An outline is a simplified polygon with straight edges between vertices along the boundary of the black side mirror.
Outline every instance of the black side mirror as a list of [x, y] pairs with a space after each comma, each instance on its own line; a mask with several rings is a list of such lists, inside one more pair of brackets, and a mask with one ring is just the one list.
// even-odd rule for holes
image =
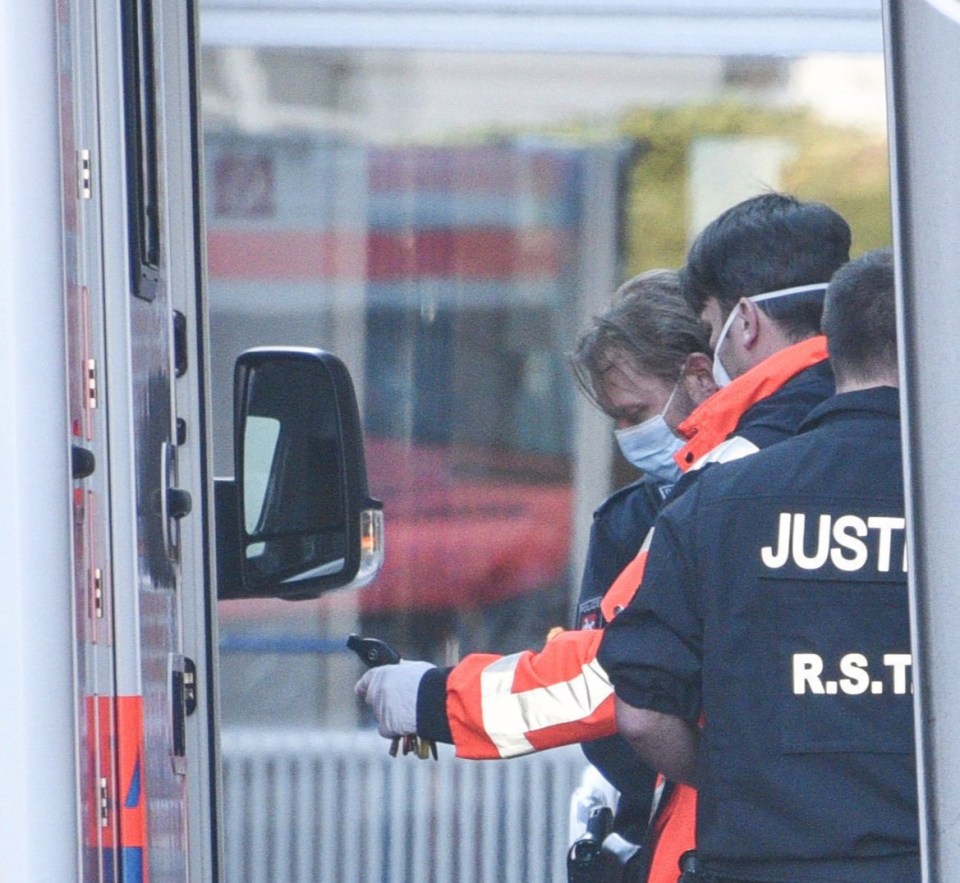
[[367, 584], [380, 569], [383, 554], [382, 505], [369, 497], [359, 416], [351, 378], [345, 365], [333, 355], [320, 350], [301, 348], [258, 348], [245, 352], [237, 359], [234, 381], [235, 481], [217, 480], [219, 599], [269, 597], [304, 600], [341, 586]]

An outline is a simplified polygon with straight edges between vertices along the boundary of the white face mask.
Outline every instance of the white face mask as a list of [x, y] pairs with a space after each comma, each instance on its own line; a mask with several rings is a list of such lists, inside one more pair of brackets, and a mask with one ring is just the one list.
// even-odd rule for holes
[[[721, 388], [731, 383], [731, 378], [720, 358], [720, 350], [739, 311], [736, 305], [727, 318], [721, 330], [714, 348], [713, 375], [715, 383]], [[750, 301], [756, 303], [792, 295], [826, 291], [827, 283], [819, 283], [800, 286], [763, 293], [749, 297]]]
[[681, 469], [673, 458], [673, 454], [683, 446], [684, 441], [671, 430], [664, 418], [664, 413], [668, 410], [679, 385], [679, 380], [660, 413], [636, 425], [616, 430], [615, 435], [622, 454], [632, 465], [641, 470], [644, 474], [664, 483], [674, 483], [681, 477]]

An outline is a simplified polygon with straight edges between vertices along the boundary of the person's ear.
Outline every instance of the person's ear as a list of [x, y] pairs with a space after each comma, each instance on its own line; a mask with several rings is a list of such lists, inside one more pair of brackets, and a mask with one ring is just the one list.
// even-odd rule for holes
[[681, 381], [687, 394], [695, 406], [704, 401], [718, 389], [713, 374], [713, 363], [711, 358], [703, 353], [696, 352], [688, 355], [683, 364]]
[[739, 340], [745, 350], [749, 351], [756, 346], [760, 338], [762, 321], [765, 315], [753, 301], [747, 298], [742, 298], [738, 303], [736, 309], [740, 312], [734, 323], [734, 330], [739, 330]]

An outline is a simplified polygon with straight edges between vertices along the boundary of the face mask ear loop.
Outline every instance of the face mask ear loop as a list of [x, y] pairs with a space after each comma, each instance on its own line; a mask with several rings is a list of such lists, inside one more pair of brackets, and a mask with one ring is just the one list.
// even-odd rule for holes
[[[665, 415], [668, 412], [684, 376], [684, 367], [681, 365], [679, 376], [664, 406], [661, 410], [660, 415], [665, 421]], [[670, 427], [671, 431], [674, 431], [673, 427]]]
[[720, 350], [735, 320], [739, 304], [734, 306], [727, 318], [719, 334], [714, 350], [712, 369], [714, 380], [718, 387], [723, 387], [729, 384], [732, 379], [722, 362], [720, 358]]
[[680, 383], [683, 377], [683, 372], [681, 368], [681, 372], [664, 406], [660, 413], [662, 417], [669, 409], [675, 396]]

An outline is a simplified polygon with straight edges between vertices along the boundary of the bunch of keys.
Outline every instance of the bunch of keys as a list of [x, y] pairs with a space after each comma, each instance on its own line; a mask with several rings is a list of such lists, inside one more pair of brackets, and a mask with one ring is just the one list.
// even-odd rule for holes
[[436, 761], [437, 753], [435, 743], [412, 734], [401, 737], [394, 737], [391, 741], [391, 745], [389, 751], [390, 756], [394, 757], [397, 756], [401, 743], [403, 755], [414, 753], [419, 758], [424, 760], [428, 759], [432, 756]]
[[[355, 652], [366, 665], [371, 668], [383, 665], [400, 663], [401, 658], [398, 652], [383, 640], [372, 638], [362, 638], [354, 633], [347, 638], [347, 647]], [[414, 734], [392, 738], [389, 753], [393, 758], [400, 752], [401, 746], [403, 755], [414, 754], [419, 758], [425, 760], [431, 757], [436, 760], [438, 756], [435, 742], [420, 738]]]

